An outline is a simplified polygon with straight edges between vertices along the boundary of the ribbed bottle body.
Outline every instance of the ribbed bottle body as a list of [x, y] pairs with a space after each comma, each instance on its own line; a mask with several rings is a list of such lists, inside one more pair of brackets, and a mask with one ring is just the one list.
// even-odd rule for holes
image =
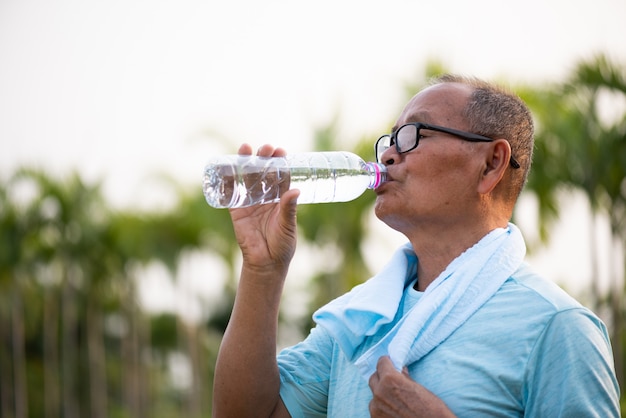
[[372, 163], [366, 163], [358, 156], [349, 152], [326, 152], [295, 153], [284, 158], [230, 155], [219, 157], [209, 162], [205, 168], [203, 186], [204, 194], [209, 205], [218, 208], [234, 208], [274, 202], [278, 201], [284, 192], [290, 189], [300, 189], [299, 204], [316, 203], [343, 202], [355, 199], [369, 188], [375, 188], [385, 179], [386, 171], [383, 165]]

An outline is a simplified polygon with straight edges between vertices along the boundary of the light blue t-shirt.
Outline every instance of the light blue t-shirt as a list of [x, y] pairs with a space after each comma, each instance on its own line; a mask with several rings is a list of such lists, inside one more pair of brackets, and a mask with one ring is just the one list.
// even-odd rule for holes
[[[500, 417], [619, 417], [619, 390], [613, 368], [613, 359], [606, 327], [592, 312], [582, 306], [554, 284], [539, 277], [525, 265], [504, 283], [498, 292], [445, 341], [420, 360], [408, 366], [411, 377], [439, 397], [459, 417], [495, 416]], [[293, 417], [368, 417], [371, 392], [367, 382], [352, 363], [348, 361], [332, 338], [320, 327], [315, 327], [304, 341], [279, 353], [278, 362], [281, 378], [281, 397]], [[408, 285], [394, 322], [384, 327], [379, 334], [365, 339], [356, 357], [376, 343], [417, 301], [421, 294]]]

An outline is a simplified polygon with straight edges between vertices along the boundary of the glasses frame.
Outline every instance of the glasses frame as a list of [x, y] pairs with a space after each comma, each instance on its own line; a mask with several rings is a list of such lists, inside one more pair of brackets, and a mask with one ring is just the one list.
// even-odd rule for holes
[[[395, 131], [390, 134], [383, 135], [376, 141], [375, 146], [376, 161], [380, 163], [380, 157], [384, 151], [395, 144], [397, 153], [401, 154], [406, 153], [414, 149], [419, 145], [420, 135], [420, 130], [425, 129], [448, 134], [470, 142], [493, 142], [494, 139], [477, 134], [440, 126], [427, 124], [419, 122], [408, 123], [401, 126]], [[396, 139], [397, 133], [406, 126], [416, 126], [416, 136], [414, 145], [409, 148], [404, 150], [400, 150]], [[390, 142], [389, 147], [379, 153], [379, 145], [382, 140], [389, 138]], [[512, 168], [519, 169], [520, 165], [512, 155], [509, 162]]]

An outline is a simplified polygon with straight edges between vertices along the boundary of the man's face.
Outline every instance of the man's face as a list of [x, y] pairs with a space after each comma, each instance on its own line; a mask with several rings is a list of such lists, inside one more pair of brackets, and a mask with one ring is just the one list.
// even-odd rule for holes
[[[456, 222], [468, 216], [467, 207], [478, 198], [476, 187], [483, 169], [480, 159], [480, 153], [474, 152], [484, 144], [470, 143], [444, 133], [422, 130], [419, 145], [413, 150], [399, 155], [393, 146], [382, 155], [381, 162], [388, 166], [390, 181], [377, 188], [376, 215], [391, 227], [405, 233], [413, 226], [425, 223], [432, 225], [450, 222]], [[405, 108], [394, 126], [394, 130], [407, 123], [420, 122], [462, 130], [467, 130], [469, 126], [461, 115], [471, 92], [470, 86], [454, 83], [446, 83], [429, 87], [412, 98]]]

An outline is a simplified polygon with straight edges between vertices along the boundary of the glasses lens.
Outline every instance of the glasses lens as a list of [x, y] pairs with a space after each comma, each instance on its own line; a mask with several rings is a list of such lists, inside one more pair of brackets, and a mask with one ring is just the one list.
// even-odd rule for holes
[[379, 161], [380, 163], [382, 154], [391, 146], [391, 139], [390, 135], [384, 135], [379, 138], [376, 144], [376, 156], [378, 163]]
[[397, 146], [400, 153], [408, 151], [414, 148], [416, 144], [417, 138], [417, 127], [414, 125], [404, 125], [397, 131], [396, 136]]

